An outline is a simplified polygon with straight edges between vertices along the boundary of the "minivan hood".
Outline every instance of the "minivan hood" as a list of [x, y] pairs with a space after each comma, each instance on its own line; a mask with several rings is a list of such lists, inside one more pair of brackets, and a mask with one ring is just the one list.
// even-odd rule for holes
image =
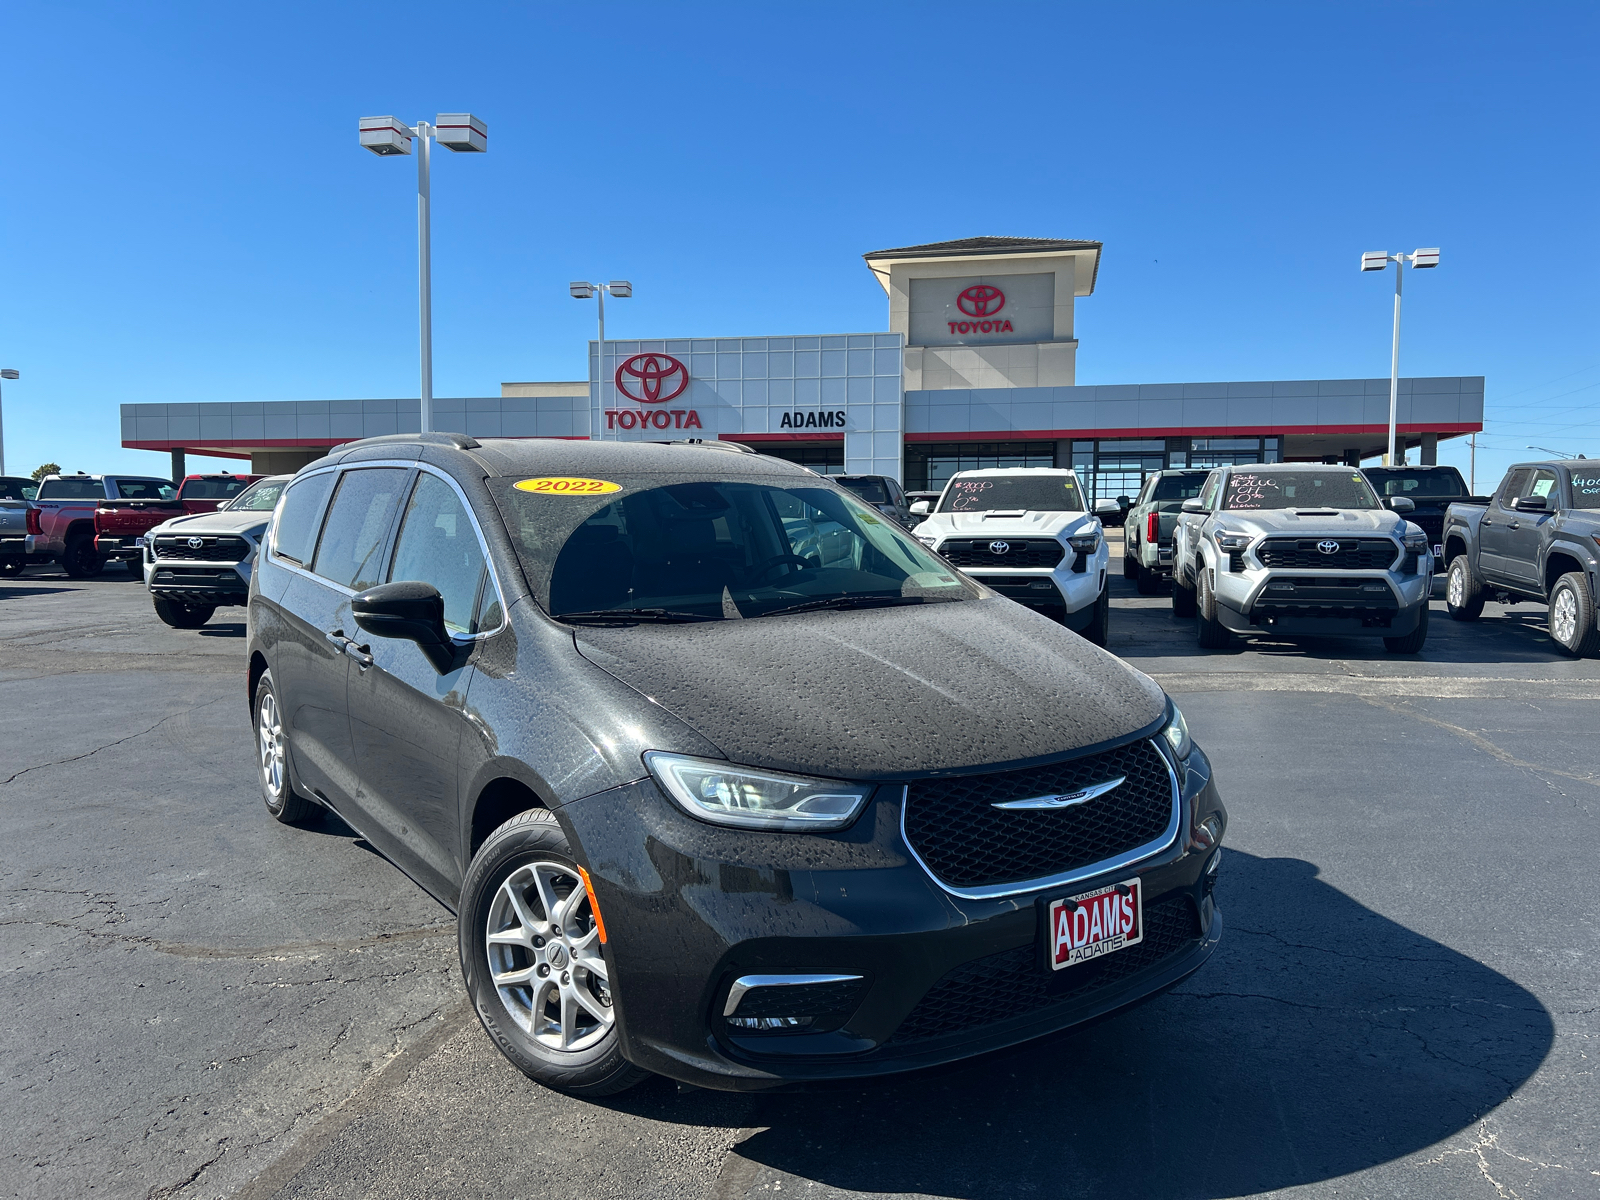
[[1226, 510], [1215, 514], [1216, 526], [1269, 534], [1283, 534], [1305, 537], [1329, 535], [1348, 536], [1373, 533], [1401, 538], [1404, 533], [1405, 520], [1399, 515], [1389, 510], [1305, 510], [1304, 514], [1293, 509], [1264, 509], [1260, 510]]
[[828, 612], [693, 624], [576, 629], [579, 653], [691, 725], [734, 763], [840, 778], [898, 778], [935, 771], [1038, 760], [1124, 737], [1157, 722], [1165, 712], [1166, 696], [1153, 681], [1054, 622], [1003, 598], [908, 607]]
[[921, 536], [943, 537], [964, 535], [983, 536], [993, 535], [1066, 537], [1088, 533], [1098, 525], [1095, 517], [1083, 512], [1029, 511], [1021, 513], [939, 513], [931, 515], [915, 528], [914, 533]]

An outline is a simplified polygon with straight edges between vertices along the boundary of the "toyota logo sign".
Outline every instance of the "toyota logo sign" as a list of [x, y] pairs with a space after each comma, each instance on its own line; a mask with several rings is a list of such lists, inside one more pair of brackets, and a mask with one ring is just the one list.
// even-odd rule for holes
[[1001, 311], [1005, 304], [1005, 295], [999, 288], [985, 284], [976, 284], [965, 289], [957, 296], [957, 306], [963, 313], [973, 317], [989, 317]]
[[1340, 550], [1340, 546], [1339, 542], [1330, 539], [1317, 542], [1317, 548], [1319, 552], [1325, 555], [1331, 555], [1336, 553]]
[[619, 393], [632, 400], [644, 403], [664, 403], [677, 397], [687, 389], [689, 378], [686, 366], [672, 356], [659, 353], [641, 353], [628, 358], [617, 367], [614, 378]]
[[203, 547], [204, 543], [203, 538], [190, 536], [187, 540], [188, 547], [192, 549], [199, 549]]
[[1003, 555], [1009, 552], [1010, 546], [1008, 542], [1001, 540], [990, 542], [989, 549], [993, 555]]

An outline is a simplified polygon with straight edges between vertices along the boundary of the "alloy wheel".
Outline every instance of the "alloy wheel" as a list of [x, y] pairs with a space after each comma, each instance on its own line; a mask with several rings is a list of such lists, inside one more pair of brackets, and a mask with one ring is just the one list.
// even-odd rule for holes
[[1459, 608], [1464, 607], [1464, 572], [1458, 569], [1452, 569], [1449, 574], [1447, 584], [1447, 598], [1450, 605]]
[[1571, 646], [1575, 644], [1577, 623], [1577, 601], [1571, 590], [1565, 586], [1558, 589], [1553, 599], [1550, 612], [1550, 627], [1553, 637], [1564, 646]]
[[573, 867], [550, 860], [519, 865], [501, 884], [489, 908], [486, 926], [486, 946], [490, 975], [507, 1013], [522, 1029], [548, 1048], [568, 1052], [582, 1051], [601, 1041], [613, 1029], [615, 1017], [599, 932], [583, 881]]
[[271, 691], [264, 691], [258, 704], [257, 723], [259, 761], [267, 790], [275, 802], [284, 794], [286, 779], [286, 768], [282, 725], [275, 696]]

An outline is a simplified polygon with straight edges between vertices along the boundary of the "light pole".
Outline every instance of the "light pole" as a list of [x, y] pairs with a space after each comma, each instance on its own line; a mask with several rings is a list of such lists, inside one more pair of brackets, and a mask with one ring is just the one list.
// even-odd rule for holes
[[[0, 477], [5, 473], [3, 426], [3, 408], [0, 408]], [[7, 368], [0, 370], [0, 380], [16, 380], [20, 378], [19, 370]]]
[[607, 283], [597, 283], [574, 281], [569, 284], [569, 294], [576, 299], [598, 298], [597, 380], [600, 391], [599, 395], [603, 404], [605, 327], [604, 300], [608, 292], [616, 298], [632, 298], [632, 282], [614, 280]]
[[486, 123], [470, 114], [438, 114], [434, 124], [420, 120], [414, 128], [391, 116], [361, 118], [359, 124], [359, 145], [380, 156], [410, 155], [412, 138], [421, 139], [421, 150], [418, 156], [418, 226], [420, 355], [420, 432], [432, 432], [430, 169], [430, 138], [454, 152], [486, 152]]
[[1404, 264], [1408, 259], [1414, 269], [1437, 267], [1439, 258], [1439, 248], [1421, 248], [1408, 255], [1403, 253], [1391, 255], [1386, 252], [1366, 252], [1362, 254], [1361, 267], [1362, 272], [1384, 270], [1391, 261], [1396, 265], [1396, 278], [1392, 351], [1388, 449], [1388, 465], [1403, 465], [1403, 460], [1396, 457], [1398, 373], [1402, 280]]

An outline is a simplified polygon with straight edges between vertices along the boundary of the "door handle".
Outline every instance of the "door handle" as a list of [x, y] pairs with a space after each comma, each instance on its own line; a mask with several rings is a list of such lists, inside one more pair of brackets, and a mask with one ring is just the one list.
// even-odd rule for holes
[[325, 633], [325, 639], [341, 651], [348, 640], [343, 633], [342, 629], [337, 629]]
[[346, 639], [344, 650], [347, 656], [355, 661], [359, 670], [363, 671], [373, 665], [374, 661], [373, 657], [369, 652], [371, 646], [359, 646], [352, 640]]
[[1519, 522], [1513, 521], [1508, 524], [1508, 529], [1512, 530], [1516, 530], [1520, 528]]

